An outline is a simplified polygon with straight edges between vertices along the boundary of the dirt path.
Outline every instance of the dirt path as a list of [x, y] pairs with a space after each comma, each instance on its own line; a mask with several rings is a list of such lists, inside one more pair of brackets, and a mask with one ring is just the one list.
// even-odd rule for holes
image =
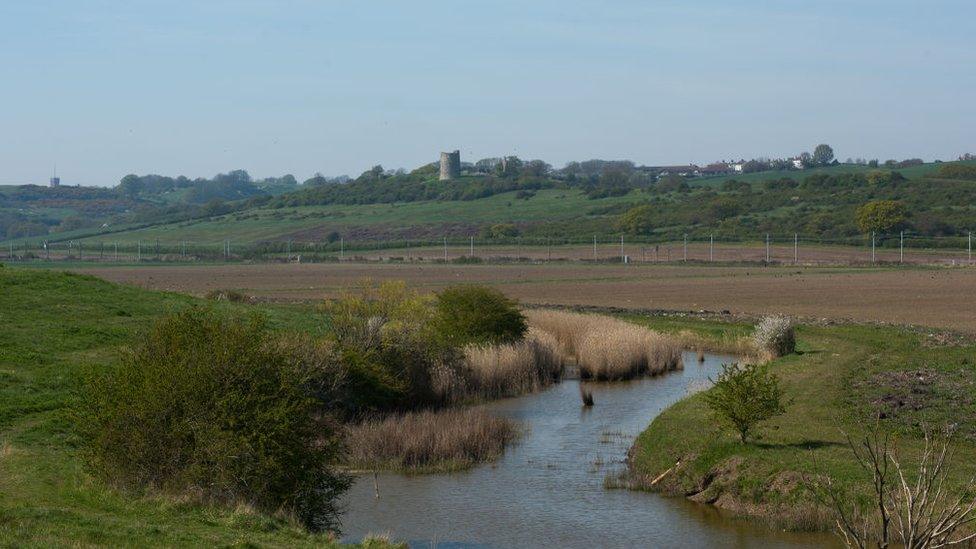
[[329, 297], [367, 278], [377, 281], [399, 279], [411, 285], [433, 290], [452, 284], [468, 282], [488, 283], [527, 303], [608, 306], [641, 309], [704, 310], [751, 314], [778, 312], [813, 318], [847, 319], [940, 327], [976, 333], [976, 269], [964, 268], [922, 269], [871, 269], [791, 267], [618, 266], [545, 264], [531, 265], [303, 264], [261, 264], [253, 265], [115, 267], [76, 269], [116, 282], [201, 295], [212, 289], [239, 289], [256, 296], [280, 300], [308, 300]]

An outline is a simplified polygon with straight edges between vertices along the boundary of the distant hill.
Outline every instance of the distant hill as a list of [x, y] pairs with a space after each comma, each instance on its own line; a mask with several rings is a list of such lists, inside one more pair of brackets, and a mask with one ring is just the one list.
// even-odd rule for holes
[[[914, 234], [929, 236], [963, 236], [976, 225], [976, 161], [916, 165], [895, 169], [843, 164], [798, 171], [777, 171], [684, 180], [673, 176], [656, 181], [635, 170], [629, 173], [618, 168], [587, 176], [481, 173], [471, 172], [454, 181], [438, 181], [432, 165], [407, 173], [387, 173], [377, 168], [348, 183], [323, 180], [300, 185], [290, 184], [233, 200], [191, 204], [185, 197], [154, 201], [153, 197], [190, 192], [191, 187], [163, 186], [150, 195], [145, 187], [128, 199], [119, 190], [62, 190], [57, 198], [45, 188], [1, 192], [7, 202], [32, 203], [33, 213], [51, 218], [85, 212], [94, 220], [100, 215], [114, 216], [108, 226], [60, 227], [60, 232], [47, 235], [48, 240], [91, 240], [217, 243], [227, 239], [238, 243], [285, 242], [416, 240], [433, 241], [446, 237], [510, 238], [518, 235], [528, 238], [586, 238], [624, 233], [654, 239], [713, 234], [725, 238], [753, 238], [766, 232], [830, 238], [862, 234], [854, 218], [855, 209], [872, 200], [896, 200], [904, 206], [908, 217], [898, 226]], [[252, 182], [242, 187], [240, 181], [225, 185], [233, 192], [259, 187]], [[11, 209], [0, 201], [0, 212]]]

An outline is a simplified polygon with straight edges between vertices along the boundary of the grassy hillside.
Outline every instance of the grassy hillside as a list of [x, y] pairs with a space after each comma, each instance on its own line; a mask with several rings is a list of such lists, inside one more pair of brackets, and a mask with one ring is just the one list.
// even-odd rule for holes
[[[264, 196], [221, 206], [195, 206], [182, 213], [177, 205], [139, 223], [118, 224], [102, 229], [69, 230], [47, 237], [52, 241], [118, 242], [122, 245], [160, 241], [164, 247], [182, 242], [219, 247], [225, 239], [238, 245], [264, 242], [326, 242], [344, 238], [346, 243], [407, 240], [435, 242], [443, 238], [484, 237], [495, 224], [508, 224], [507, 239], [516, 233], [528, 239], [561, 238], [584, 239], [623, 233], [652, 240], [680, 239], [683, 235], [730, 240], [755, 239], [767, 233], [838, 242], [864, 235], [855, 222], [855, 209], [872, 200], [894, 200], [906, 205], [908, 217], [892, 232], [906, 230], [909, 235], [928, 237], [965, 237], [976, 225], [976, 172], [957, 176], [970, 179], [947, 179], [941, 176], [946, 166], [975, 166], [973, 162], [917, 165], [895, 170], [857, 165], [840, 165], [800, 171], [771, 172], [688, 180], [685, 187], [649, 182], [635, 175], [628, 181], [600, 178], [568, 181], [531, 177], [467, 176], [452, 182], [438, 182], [427, 173], [365, 177], [345, 185], [332, 184], [307, 187], [276, 197]], [[645, 207], [628, 220], [622, 217], [629, 209]], [[13, 239], [14, 246], [25, 239]]]
[[[0, 403], [0, 546], [225, 546], [234, 545], [289, 546], [330, 546], [329, 539], [308, 534], [292, 524], [247, 511], [210, 508], [151, 496], [135, 497], [117, 493], [89, 475], [83, 467], [70, 411], [85, 371], [117, 361], [119, 347], [130, 342], [157, 317], [197, 301], [190, 297], [114, 285], [91, 277], [55, 272], [0, 268]], [[326, 327], [323, 318], [309, 308], [263, 308], [277, 328], [320, 331]]]
[[428, 201], [390, 204], [338, 205], [285, 207], [276, 209], [257, 208], [206, 219], [148, 227], [114, 234], [108, 238], [112, 241], [128, 241], [161, 239], [166, 241], [185, 240], [197, 242], [215, 242], [227, 238], [239, 242], [292, 239], [300, 241], [324, 240], [331, 231], [339, 232], [349, 239], [388, 238], [423, 238], [436, 239], [445, 234], [455, 236], [478, 233], [480, 227], [485, 224], [506, 223], [529, 226], [544, 220], [554, 222], [584, 219], [605, 226], [608, 218], [605, 214], [587, 215], [590, 210], [626, 205], [638, 199], [636, 191], [624, 196], [590, 200], [576, 189], [550, 189], [538, 191], [532, 198], [520, 199], [512, 192], [470, 201]]

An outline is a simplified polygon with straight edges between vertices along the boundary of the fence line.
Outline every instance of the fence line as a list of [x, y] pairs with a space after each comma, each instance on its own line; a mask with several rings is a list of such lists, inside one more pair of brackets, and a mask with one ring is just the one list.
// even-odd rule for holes
[[749, 238], [720, 238], [713, 234], [693, 236], [685, 234], [679, 239], [654, 240], [619, 235], [594, 235], [590, 238], [522, 237], [483, 239], [475, 237], [356, 241], [294, 241], [238, 242], [228, 239], [217, 242], [197, 242], [186, 240], [166, 242], [156, 239], [131, 241], [88, 239], [62, 242], [36, 241], [7, 242], [3, 261], [71, 261], [128, 263], [209, 261], [215, 262], [264, 261], [272, 262], [311, 261], [383, 260], [461, 262], [496, 261], [561, 261], [639, 263], [731, 263], [738, 262], [772, 264], [925, 264], [972, 265], [972, 235], [952, 237], [930, 237], [900, 232], [896, 234], [872, 234], [859, 237], [837, 238], [808, 237], [793, 233], [786, 235], [766, 233]]

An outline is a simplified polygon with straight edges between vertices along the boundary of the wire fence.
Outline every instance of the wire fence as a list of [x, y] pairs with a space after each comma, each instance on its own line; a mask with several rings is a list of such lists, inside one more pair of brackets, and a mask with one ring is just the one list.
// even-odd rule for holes
[[595, 235], [591, 238], [527, 237], [488, 239], [475, 237], [459, 238], [346, 241], [343, 237], [332, 241], [291, 241], [240, 242], [229, 239], [213, 242], [145, 240], [139, 241], [119, 241], [88, 239], [77, 241], [25, 241], [7, 244], [0, 252], [0, 257], [9, 262], [70, 261], [113, 263], [277, 262], [384, 261], [477, 263], [482, 262], [538, 262], [561, 261], [604, 263], [743, 263], [821, 265], [907, 264], [912, 265], [973, 265], [972, 236], [933, 237], [898, 233], [844, 238], [826, 238], [789, 234], [766, 234], [743, 238], [735, 238], [698, 235], [661, 240], [642, 239], [623, 235]]

